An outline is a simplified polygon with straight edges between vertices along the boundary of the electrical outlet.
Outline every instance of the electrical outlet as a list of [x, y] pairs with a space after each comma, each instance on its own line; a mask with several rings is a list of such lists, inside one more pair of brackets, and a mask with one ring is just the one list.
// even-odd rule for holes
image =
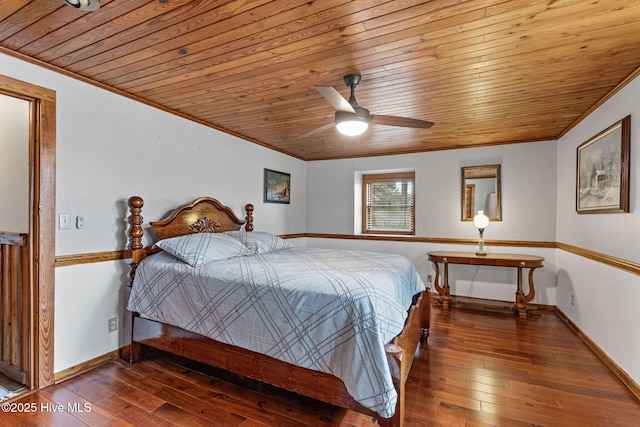
[[429, 274], [427, 276], [427, 281], [430, 285], [432, 282], [432, 276], [433, 275]]
[[571, 293], [570, 302], [571, 306], [574, 306], [575, 304], [575, 296], [572, 294]]
[[109, 333], [113, 332], [117, 330], [117, 317], [113, 317], [113, 318], [108, 319], [108, 331]]

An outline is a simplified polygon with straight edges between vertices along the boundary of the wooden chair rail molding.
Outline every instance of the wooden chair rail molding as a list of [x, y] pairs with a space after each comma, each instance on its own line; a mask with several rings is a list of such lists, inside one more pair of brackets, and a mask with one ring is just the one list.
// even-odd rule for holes
[[594, 260], [619, 269], [635, 274], [640, 275], [640, 264], [634, 262], [611, 256], [586, 249], [575, 246], [562, 243], [557, 243], [556, 246], [559, 249], [587, 258]]
[[[298, 237], [336, 239], [359, 240], [392, 241], [397, 242], [431, 243], [477, 245], [478, 243], [477, 237], [473, 239], [455, 238], [442, 238], [414, 236], [407, 236], [363, 235], [341, 234], [305, 233], [301, 235], [294, 235]], [[505, 246], [528, 247], [556, 248], [556, 242], [514, 240], [485, 240], [485, 246]], [[283, 238], [290, 238], [289, 235], [282, 235]]]
[[[558, 242], [514, 240], [486, 240], [484, 246], [553, 248], [560, 249], [640, 276], [640, 264], [630, 261], [571, 245]], [[384, 236], [312, 233], [280, 234], [283, 239], [304, 238], [314, 238], [360, 240], [385, 241], [423, 243], [477, 245], [477, 239], [445, 238], [420, 237], [416, 236]], [[55, 256], [55, 267], [61, 267], [80, 264], [101, 262], [126, 259], [125, 250], [113, 251], [68, 255]]]
[[121, 250], [117, 251], [113, 251], [91, 253], [68, 255], [55, 256], [55, 267], [61, 267], [73, 265], [119, 260], [125, 259], [125, 250]]

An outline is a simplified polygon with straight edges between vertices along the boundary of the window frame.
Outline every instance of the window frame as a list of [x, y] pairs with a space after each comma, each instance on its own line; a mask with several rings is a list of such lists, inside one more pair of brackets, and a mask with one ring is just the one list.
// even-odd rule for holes
[[[415, 221], [416, 191], [415, 172], [397, 172], [395, 173], [371, 173], [362, 175], [362, 205], [361, 209], [362, 217], [362, 224], [361, 228], [362, 234], [397, 235], [415, 235], [416, 226]], [[371, 230], [367, 228], [369, 206], [367, 203], [367, 196], [369, 184], [375, 183], [392, 182], [398, 182], [400, 181], [411, 182], [413, 188], [411, 210], [411, 230]]]

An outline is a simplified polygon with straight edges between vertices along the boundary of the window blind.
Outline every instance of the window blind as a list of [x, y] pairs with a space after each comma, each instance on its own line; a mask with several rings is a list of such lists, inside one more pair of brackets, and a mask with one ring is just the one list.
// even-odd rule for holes
[[409, 173], [363, 175], [363, 233], [414, 234], [415, 230], [414, 217], [414, 179], [415, 173]]

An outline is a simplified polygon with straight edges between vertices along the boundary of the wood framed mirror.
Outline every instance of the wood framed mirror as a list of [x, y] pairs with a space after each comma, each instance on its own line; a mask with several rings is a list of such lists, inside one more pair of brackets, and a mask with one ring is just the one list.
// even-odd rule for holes
[[478, 166], [462, 167], [461, 181], [462, 185], [461, 192], [461, 208], [462, 221], [473, 221], [473, 218], [480, 209], [488, 216], [491, 221], [501, 221], [501, 169], [500, 165], [486, 165], [482, 166]]

